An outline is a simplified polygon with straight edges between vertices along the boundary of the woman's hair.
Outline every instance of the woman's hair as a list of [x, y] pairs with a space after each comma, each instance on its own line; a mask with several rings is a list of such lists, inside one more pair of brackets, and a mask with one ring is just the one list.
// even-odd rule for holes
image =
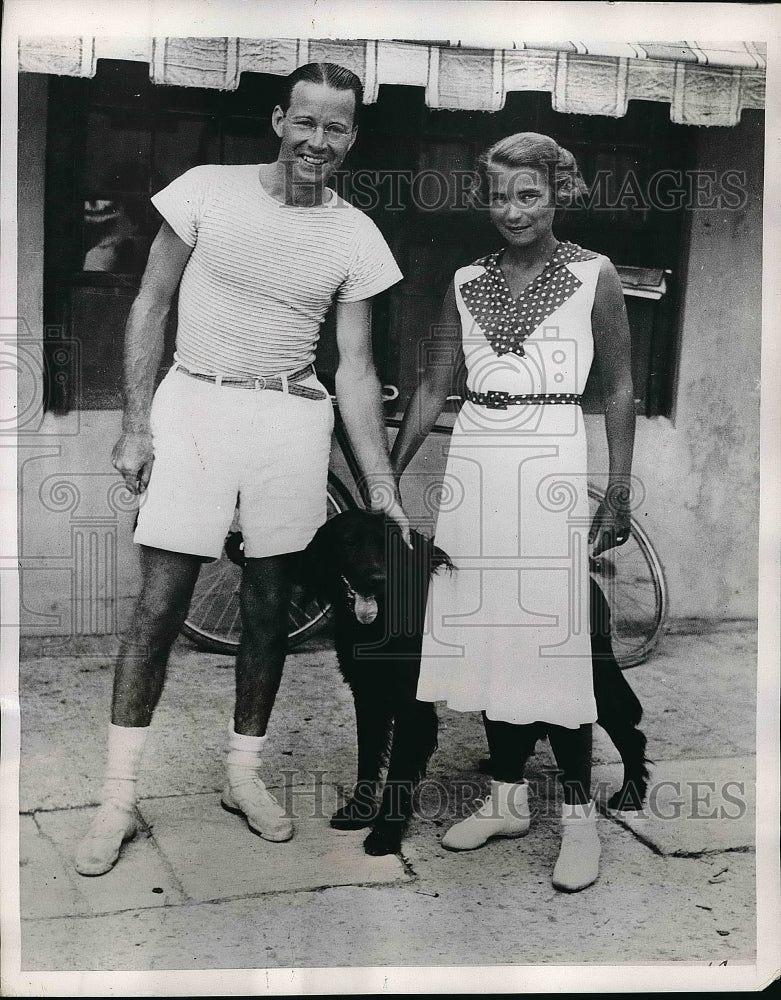
[[485, 207], [488, 203], [488, 172], [492, 167], [513, 168], [534, 168], [543, 171], [547, 176], [555, 207], [569, 207], [576, 203], [587, 190], [573, 154], [562, 147], [552, 137], [532, 132], [515, 133], [498, 141], [482, 153], [478, 159], [475, 185], [472, 190], [472, 202], [477, 207]]
[[287, 76], [283, 82], [278, 104], [285, 113], [289, 109], [293, 89], [298, 82], [310, 82], [318, 84], [324, 84], [336, 90], [353, 91], [355, 105], [352, 124], [356, 125], [363, 103], [363, 86], [357, 75], [348, 69], [337, 64], [326, 62], [316, 62], [300, 66]]

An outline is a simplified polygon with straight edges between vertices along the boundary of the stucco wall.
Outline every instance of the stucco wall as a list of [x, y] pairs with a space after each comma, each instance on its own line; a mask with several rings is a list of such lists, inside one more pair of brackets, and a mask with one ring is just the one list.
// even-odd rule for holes
[[[758, 444], [761, 242], [762, 140], [757, 116], [733, 129], [699, 129], [699, 168], [704, 169], [746, 169], [749, 200], [745, 210], [724, 213], [702, 210], [692, 214], [688, 276], [682, 317], [679, 375], [674, 418], [639, 418], [635, 470], [645, 489], [645, 500], [637, 512], [661, 555], [667, 575], [673, 617], [735, 618], [755, 615], [757, 578]], [[22, 563], [22, 624], [27, 634], [111, 631], [124, 626], [138, 583], [137, 556], [130, 538], [132, 514], [126, 509], [108, 456], [119, 429], [118, 412], [86, 412], [62, 417], [44, 416], [31, 410], [20, 444], [20, 551]], [[25, 77], [20, 87], [25, 111], [20, 118], [20, 314], [26, 321], [30, 358], [40, 357], [43, 223], [43, 173], [45, 134], [45, 87], [41, 78]], [[430, 520], [427, 497], [443, 467], [444, 438], [432, 436], [410, 469], [404, 499], [416, 521]], [[587, 418], [592, 473], [606, 469], [606, 450], [601, 419]]]
[[[730, 618], [755, 616], [757, 601], [762, 224], [763, 138], [757, 117], [747, 115], [737, 128], [700, 129], [698, 168], [704, 170], [745, 169], [748, 202], [742, 211], [697, 210], [691, 216], [689, 261], [680, 331], [680, 363], [673, 418], [638, 419], [635, 470], [645, 489], [646, 498], [638, 514], [661, 557], [669, 586], [672, 614], [681, 617]], [[592, 470], [606, 469], [607, 461], [601, 420], [588, 418]]]

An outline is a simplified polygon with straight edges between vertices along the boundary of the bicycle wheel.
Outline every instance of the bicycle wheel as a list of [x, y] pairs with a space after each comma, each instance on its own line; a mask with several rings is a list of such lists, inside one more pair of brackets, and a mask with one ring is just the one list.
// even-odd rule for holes
[[[620, 668], [625, 669], [643, 662], [657, 645], [667, 614], [667, 590], [661, 563], [647, 536], [636, 520], [632, 517], [630, 536], [624, 545], [607, 550], [595, 559], [590, 558], [590, 572], [604, 591], [611, 608], [613, 649]], [[592, 485], [588, 489], [592, 517], [605, 495]]]
[[[241, 631], [239, 592], [241, 577], [241, 537], [235, 520], [226, 539], [226, 544], [220, 559], [203, 565], [196, 585], [188, 614], [181, 631], [201, 649], [210, 652], [235, 654], [238, 648]], [[315, 600], [306, 601], [301, 585], [295, 585], [289, 611], [289, 649], [298, 644], [324, 622], [329, 607]], [[329, 519], [345, 510], [357, 506], [344, 484], [334, 475], [329, 473], [327, 497], [327, 515]]]

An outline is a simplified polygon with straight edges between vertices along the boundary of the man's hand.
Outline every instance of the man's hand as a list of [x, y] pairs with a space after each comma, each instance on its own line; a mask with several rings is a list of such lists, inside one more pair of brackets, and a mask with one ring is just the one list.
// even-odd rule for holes
[[151, 434], [147, 432], [124, 432], [113, 448], [112, 457], [112, 464], [122, 476], [129, 491], [134, 494], [139, 495], [146, 490], [151, 474], [154, 459]]
[[599, 505], [591, 525], [588, 541], [593, 546], [591, 556], [596, 557], [610, 548], [622, 545], [627, 541], [630, 533], [630, 511], [625, 507], [614, 508], [604, 499]]
[[412, 549], [409, 518], [403, 508], [397, 486], [394, 490], [386, 481], [375, 481], [368, 487], [368, 496], [370, 509], [374, 512], [380, 512], [395, 521], [399, 528], [406, 545]]
[[408, 548], [412, 549], [409, 519], [402, 506], [400, 501], [397, 499], [392, 502], [391, 506], [384, 510], [385, 514], [396, 522], [400, 529], [404, 540]]

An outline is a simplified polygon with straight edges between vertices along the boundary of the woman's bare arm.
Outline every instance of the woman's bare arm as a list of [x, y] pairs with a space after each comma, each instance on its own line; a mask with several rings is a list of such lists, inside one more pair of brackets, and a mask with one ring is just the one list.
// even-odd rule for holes
[[596, 361], [601, 381], [605, 412], [605, 422], [609, 460], [609, 475], [605, 501], [598, 510], [591, 528], [590, 539], [595, 555], [628, 539], [631, 487], [630, 481], [635, 431], [635, 411], [631, 364], [631, 341], [622, 286], [616, 268], [608, 261], [603, 266], [598, 280], [592, 312], [592, 325]]

